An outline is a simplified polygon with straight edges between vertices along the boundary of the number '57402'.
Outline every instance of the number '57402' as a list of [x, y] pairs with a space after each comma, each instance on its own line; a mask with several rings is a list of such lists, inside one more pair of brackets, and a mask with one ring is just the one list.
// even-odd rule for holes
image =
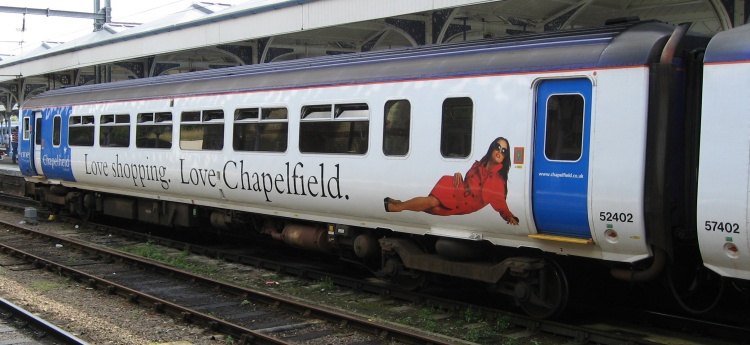
[[705, 230], [710, 231], [717, 231], [722, 232], [739, 234], [739, 223], [724, 222], [710, 221], [705, 221], [705, 227], [704, 225]]

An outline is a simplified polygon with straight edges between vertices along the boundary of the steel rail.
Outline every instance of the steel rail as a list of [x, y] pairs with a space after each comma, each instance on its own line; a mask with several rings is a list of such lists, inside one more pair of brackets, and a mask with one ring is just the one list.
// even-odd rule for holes
[[53, 338], [58, 344], [79, 345], [86, 345], [90, 344], [82, 340], [39, 317], [5, 299], [0, 298], [0, 310], [4, 311], [11, 314], [13, 318], [22, 322], [29, 326], [31, 329], [45, 337]]

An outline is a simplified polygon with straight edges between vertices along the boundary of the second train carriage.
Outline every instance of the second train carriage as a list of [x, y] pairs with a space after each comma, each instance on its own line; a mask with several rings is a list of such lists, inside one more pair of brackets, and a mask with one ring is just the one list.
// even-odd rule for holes
[[[569, 290], [565, 273], [554, 261], [554, 254], [589, 258], [613, 265], [613, 276], [629, 280], [647, 280], [659, 275], [666, 262], [684, 242], [687, 254], [697, 258], [695, 232], [685, 228], [684, 219], [695, 213], [679, 184], [691, 184], [690, 161], [678, 153], [697, 138], [673, 130], [697, 123], [684, 91], [701, 83], [685, 72], [700, 68], [699, 55], [709, 40], [662, 23], [642, 22], [473, 42], [299, 60], [49, 91], [26, 102], [22, 112], [21, 169], [42, 199], [88, 218], [98, 213], [174, 226], [196, 226], [206, 219], [214, 226], [265, 233], [292, 245], [332, 253], [362, 261], [378, 273], [411, 288], [424, 284], [426, 274], [443, 274], [485, 282], [513, 298], [529, 314], [539, 317], [557, 316], [565, 307]], [[440, 195], [441, 213], [416, 211], [388, 212], [400, 201]], [[458, 187], [439, 182], [458, 173], [475, 183], [459, 178]], [[493, 155], [500, 157], [486, 172], [476, 166], [490, 167], [482, 158]]]
[[750, 217], [748, 197], [750, 190], [748, 169], [750, 165], [750, 144], [747, 139], [750, 134], [750, 123], [747, 118], [750, 111], [750, 100], [747, 96], [750, 86], [750, 24], [718, 34], [710, 41], [705, 54], [704, 81], [702, 91], [702, 106], [700, 130], [699, 171], [697, 201], [697, 228], [702, 258], [705, 265], [722, 276], [750, 280], [750, 237], [747, 230]]

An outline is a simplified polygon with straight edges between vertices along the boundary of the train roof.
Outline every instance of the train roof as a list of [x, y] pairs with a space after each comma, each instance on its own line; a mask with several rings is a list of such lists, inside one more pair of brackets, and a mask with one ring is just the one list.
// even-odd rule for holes
[[706, 50], [704, 61], [708, 63], [733, 62], [738, 61], [750, 61], [750, 23], [737, 28], [719, 33], [711, 40]]
[[596, 67], [600, 68], [648, 64], [657, 60], [664, 44], [674, 29], [672, 25], [650, 21], [612, 25], [604, 27], [537, 33], [466, 42], [311, 58], [228, 68], [51, 90], [28, 100], [23, 106], [30, 109], [54, 106], [165, 98], [323, 86], [441, 78], [508, 73], [525, 73], [550, 70], [571, 70]]

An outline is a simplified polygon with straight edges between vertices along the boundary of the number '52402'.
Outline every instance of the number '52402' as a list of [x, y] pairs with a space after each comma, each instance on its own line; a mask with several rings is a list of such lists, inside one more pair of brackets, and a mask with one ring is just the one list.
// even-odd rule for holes
[[718, 231], [722, 232], [739, 234], [739, 223], [724, 222], [710, 221], [705, 221], [705, 230], [710, 231]]
[[601, 221], [616, 222], [622, 222], [633, 223], [633, 213], [611, 212], [600, 212], [599, 218]]

